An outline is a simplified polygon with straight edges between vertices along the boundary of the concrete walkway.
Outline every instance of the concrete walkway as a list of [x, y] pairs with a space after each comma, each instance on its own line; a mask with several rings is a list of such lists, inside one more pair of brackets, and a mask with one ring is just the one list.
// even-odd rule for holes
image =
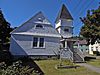
[[78, 65], [86, 67], [86, 68], [98, 73], [100, 73], [100, 68], [94, 66], [84, 63], [78, 63]]

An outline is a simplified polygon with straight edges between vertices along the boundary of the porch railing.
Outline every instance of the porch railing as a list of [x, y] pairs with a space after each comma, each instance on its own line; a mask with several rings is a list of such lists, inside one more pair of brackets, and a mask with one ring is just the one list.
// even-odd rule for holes
[[60, 58], [65, 58], [71, 60], [69, 61], [73, 61], [73, 52], [69, 49], [71, 48], [61, 48], [60, 51]]
[[78, 48], [74, 48], [74, 52], [78, 54], [82, 59], [84, 62], [84, 57], [85, 57], [84, 53], [79, 49]]

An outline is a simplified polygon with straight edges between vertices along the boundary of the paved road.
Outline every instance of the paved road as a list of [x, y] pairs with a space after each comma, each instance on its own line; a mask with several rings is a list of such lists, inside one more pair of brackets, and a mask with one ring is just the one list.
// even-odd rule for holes
[[84, 63], [80, 63], [77, 65], [83, 66], [95, 72], [100, 73], [100, 68], [94, 66]]

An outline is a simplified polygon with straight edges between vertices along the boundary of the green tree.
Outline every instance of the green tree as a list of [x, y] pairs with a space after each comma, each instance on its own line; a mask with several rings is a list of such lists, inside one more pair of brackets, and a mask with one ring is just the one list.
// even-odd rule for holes
[[10, 34], [10, 33], [13, 29], [10, 27], [10, 23], [8, 23], [5, 19], [1, 10], [0, 8], [0, 43], [2, 48], [4, 44], [5, 43], [9, 42]]
[[100, 38], [100, 6], [95, 10], [88, 10], [87, 13], [86, 17], [80, 18], [83, 24], [84, 24], [81, 29], [80, 34], [81, 35], [86, 38], [87, 38], [88, 43], [94, 44], [95, 41], [99, 38]]

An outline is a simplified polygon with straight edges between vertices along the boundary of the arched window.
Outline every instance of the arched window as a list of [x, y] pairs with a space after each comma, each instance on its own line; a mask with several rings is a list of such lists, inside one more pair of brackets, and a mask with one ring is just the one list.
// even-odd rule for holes
[[42, 28], [44, 27], [40, 24], [38, 24], [37, 23], [36, 28]]

